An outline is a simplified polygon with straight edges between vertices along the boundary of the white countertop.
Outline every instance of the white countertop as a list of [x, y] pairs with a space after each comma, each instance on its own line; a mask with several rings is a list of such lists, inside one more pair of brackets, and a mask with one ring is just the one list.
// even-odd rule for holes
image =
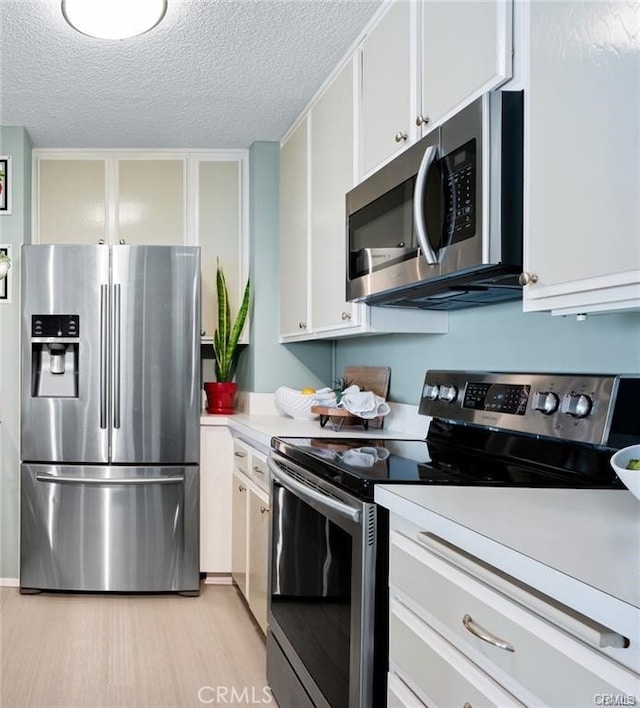
[[376, 487], [375, 498], [378, 503], [527, 584], [630, 638], [640, 641], [640, 503], [628, 490], [584, 490], [382, 485]]
[[402, 432], [385, 428], [365, 430], [362, 425], [343, 426], [340, 431], [334, 431], [329, 422], [324, 428], [320, 426], [319, 419], [307, 420], [301, 420], [278, 415], [259, 415], [239, 413], [227, 416], [223, 416], [203, 413], [201, 417], [201, 426], [228, 426], [232, 432], [238, 434], [252, 444], [268, 449], [272, 437], [343, 437], [402, 439], [425, 439], [410, 432]]

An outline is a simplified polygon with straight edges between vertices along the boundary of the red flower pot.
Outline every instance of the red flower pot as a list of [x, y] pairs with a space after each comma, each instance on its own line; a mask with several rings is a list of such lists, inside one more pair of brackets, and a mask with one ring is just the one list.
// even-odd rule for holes
[[207, 411], [212, 414], [232, 414], [235, 412], [234, 403], [237, 386], [236, 382], [207, 382], [203, 384], [207, 398]]

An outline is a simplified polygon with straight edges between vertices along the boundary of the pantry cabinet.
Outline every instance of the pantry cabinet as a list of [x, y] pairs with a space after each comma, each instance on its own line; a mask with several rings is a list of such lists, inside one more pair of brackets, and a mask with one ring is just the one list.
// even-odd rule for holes
[[[140, 245], [199, 245], [201, 249], [202, 330], [210, 342], [217, 323], [216, 267], [219, 261], [225, 272], [232, 316], [238, 311], [249, 271], [248, 174], [248, 153], [241, 150], [227, 150], [190, 153], [167, 151], [161, 153], [122, 151], [64, 152], [38, 149], [34, 154], [34, 193], [33, 208], [34, 242], [52, 244], [94, 244], [98, 243]], [[241, 341], [247, 342], [246, 332]]]
[[241, 440], [235, 440], [233, 446], [234, 469], [233, 474], [232, 547], [232, 577], [245, 598], [254, 617], [262, 631], [266, 633], [267, 608], [268, 547], [270, 516], [270, 506], [266, 455]]
[[529, 81], [525, 95], [527, 142], [525, 264], [524, 310], [529, 311], [549, 310], [558, 315], [640, 308], [640, 211], [637, 204], [640, 191], [639, 151], [640, 141], [640, 103], [637, 99], [640, 68], [637, 28], [640, 24], [640, 6], [636, 3], [533, 2], [528, 5]]
[[201, 426], [200, 483], [200, 571], [209, 574], [231, 574], [232, 466], [231, 462], [233, 445], [229, 429], [225, 426]]

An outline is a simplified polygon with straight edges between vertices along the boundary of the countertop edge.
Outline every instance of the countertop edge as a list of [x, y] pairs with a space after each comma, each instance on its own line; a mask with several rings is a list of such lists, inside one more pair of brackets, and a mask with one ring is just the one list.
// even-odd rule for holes
[[422, 504], [406, 499], [398, 494], [399, 490], [390, 485], [378, 485], [375, 491], [375, 500], [384, 507], [423, 528], [427, 528], [451, 543], [522, 582], [624, 635], [635, 641], [640, 641], [640, 609], [624, 601], [567, 574], [561, 570], [513, 549]]

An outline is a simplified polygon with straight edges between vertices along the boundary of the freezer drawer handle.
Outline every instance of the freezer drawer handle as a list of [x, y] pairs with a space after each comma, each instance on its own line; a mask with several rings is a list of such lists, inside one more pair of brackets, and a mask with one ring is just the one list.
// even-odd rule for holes
[[100, 328], [101, 332], [100, 339], [100, 429], [107, 429], [107, 402], [108, 398], [107, 394], [108, 364], [108, 285], [101, 285], [100, 316]]
[[465, 629], [478, 638], [498, 648], [511, 652], [515, 652], [513, 645], [499, 638], [478, 625], [469, 614], [465, 614], [462, 621]]
[[116, 479], [110, 478], [69, 477], [40, 474], [36, 476], [36, 480], [41, 482], [60, 483], [75, 483], [100, 485], [109, 484], [126, 485], [135, 484], [139, 485], [152, 484], [170, 484], [183, 483], [185, 479], [183, 475], [176, 476]]
[[121, 334], [120, 329], [121, 323], [120, 319], [121, 315], [120, 311], [121, 297], [121, 286], [117, 283], [114, 287], [114, 302], [113, 351], [113, 425], [114, 429], [120, 429], [120, 354]]

